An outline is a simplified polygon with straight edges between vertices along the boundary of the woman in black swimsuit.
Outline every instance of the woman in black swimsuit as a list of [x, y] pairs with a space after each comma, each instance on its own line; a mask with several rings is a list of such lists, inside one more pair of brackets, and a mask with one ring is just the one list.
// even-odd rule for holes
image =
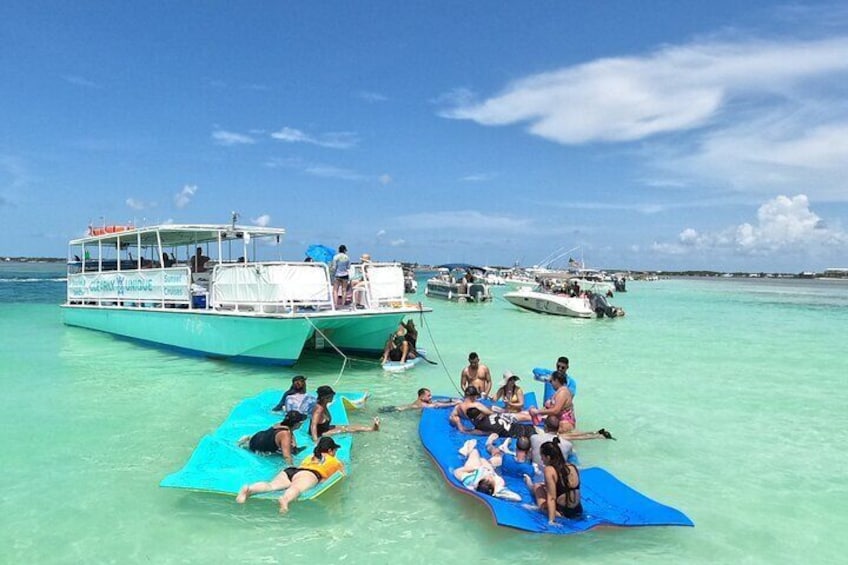
[[555, 437], [549, 442], [542, 444], [540, 451], [541, 458], [544, 464], [545, 483], [534, 484], [528, 475], [524, 476], [525, 482], [535, 497], [537, 505], [541, 511], [547, 513], [549, 525], [554, 525], [557, 515], [572, 519], [580, 517], [583, 512], [580, 496], [580, 477], [577, 467], [565, 461], [559, 446], [559, 438]]
[[332, 417], [328, 406], [334, 401], [335, 391], [329, 386], [323, 385], [318, 387], [316, 391], [317, 397], [317, 401], [312, 411], [310, 427], [310, 434], [313, 440], [316, 444], [321, 436], [352, 432], [373, 431], [379, 431], [380, 423], [380, 418], [374, 418], [372, 426], [351, 425], [343, 426], [336, 426], [332, 424]]
[[237, 442], [240, 446], [245, 447], [256, 453], [281, 453], [287, 463], [292, 464], [292, 455], [299, 453], [300, 449], [297, 448], [294, 432], [306, 419], [306, 415], [296, 411], [289, 411], [281, 422], [267, 429], [248, 436], [244, 436]]

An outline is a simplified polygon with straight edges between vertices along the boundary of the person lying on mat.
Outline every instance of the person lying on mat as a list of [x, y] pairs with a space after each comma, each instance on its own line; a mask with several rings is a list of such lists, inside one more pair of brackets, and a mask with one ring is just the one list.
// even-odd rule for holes
[[331, 435], [341, 433], [372, 431], [379, 431], [380, 425], [380, 419], [375, 417], [371, 426], [354, 425], [336, 426], [331, 423], [331, 414], [329, 410], [329, 406], [332, 402], [336, 393], [329, 385], [322, 385], [317, 388], [317, 401], [314, 407], [311, 415], [310, 430], [310, 435], [314, 442], [318, 443], [320, 436]]
[[493, 463], [481, 457], [476, 448], [476, 440], [468, 439], [458, 453], [466, 457], [464, 465], [453, 472], [455, 478], [461, 482], [467, 489], [494, 496], [496, 492], [502, 491], [505, 487], [504, 479], [496, 472]]
[[281, 453], [285, 461], [289, 464], [293, 463], [292, 455], [300, 452], [296, 444], [294, 432], [307, 418], [305, 414], [297, 411], [289, 411], [281, 422], [272, 426], [267, 429], [251, 435], [246, 435], [239, 439], [238, 445], [247, 448], [256, 453]]
[[287, 512], [290, 503], [298, 498], [302, 492], [311, 488], [338, 472], [345, 472], [344, 464], [336, 458], [337, 451], [340, 447], [332, 438], [322, 437], [318, 442], [311, 455], [302, 461], [298, 467], [291, 466], [286, 468], [268, 482], [259, 482], [242, 486], [236, 498], [236, 503], [243, 504], [253, 494], [285, 490], [284, 494], [279, 499], [280, 513]]
[[411, 410], [448, 407], [457, 405], [460, 401], [455, 399], [441, 401], [433, 401], [430, 389], [426, 388], [420, 388], [417, 393], [417, 397], [415, 401], [409, 404], [399, 406], [385, 407], [380, 409], [381, 412], [391, 412]]
[[531, 425], [526, 425], [518, 423], [510, 417], [513, 415], [493, 413], [486, 414], [477, 407], [471, 407], [466, 410], [466, 415], [474, 426], [474, 429], [459, 429], [467, 433], [482, 435], [486, 435], [495, 434], [501, 437], [507, 437], [514, 438], [531, 436], [537, 433], [536, 428]]
[[449, 417], [450, 424], [461, 432], [473, 433], [472, 429], [465, 428], [461, 418], [471, 419], [466, 412], [471, 408], [475, 408], [484, 414], [489, 415], [495, 412], [491, 409], [480, 402], [479, 403], [480, 393], [475, 385], [467, 385], [464, 390], [464, 398], [455, 407]]
[[583, 512], [580, 494], [580, 475], [576, 466], [566, 462], [561, 451], [558, 437], [541, 445], [541, 457], [544, 464], [544, 482], [534, 484], [529, 475], [524, 476], [525, 483], [533, 495], [540, 511], [547, 514], [549, 524], [554, 525], [556, 516], [560, 516], [571, 519], [580, 517]]

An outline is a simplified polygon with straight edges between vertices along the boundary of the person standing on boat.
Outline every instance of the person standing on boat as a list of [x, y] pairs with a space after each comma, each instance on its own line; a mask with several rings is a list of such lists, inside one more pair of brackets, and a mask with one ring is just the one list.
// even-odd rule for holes
[[203, 255], [202, 247], [198, 246], [196, 249], [196, 254], [192, 258], [190, 262], [190, 266], [191, 272], [195, 273], [199, 273], [206, 272], [206, 263], [211, 259], [207, 256]]
[[492, 387], [492, 380], [489, 368], [485, 365], [480, 363], [479, 355], [475, 352], [471, 352], [468, 357], [469, 365], [461, 371], [461, 388], [464, 390], [471, 385], [475, 386], [483, 398], [488, 398]]
[[338, 252], [333, 258], [330, 267], [330, 271], [333, 277], [333, 295], [337, 306], [344, 306], [349, 288], [350, 259], [347, 253], [347, 249], [345, 245], [339, 245]]

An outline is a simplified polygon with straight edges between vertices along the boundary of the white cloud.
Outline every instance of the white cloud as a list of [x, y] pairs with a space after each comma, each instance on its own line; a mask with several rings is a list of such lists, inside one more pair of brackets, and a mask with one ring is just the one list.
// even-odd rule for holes
[[468, 210], [464, 211], [451, 211], [427, 213], [420, 213], [402, 216], [398, 218], [399, 222], [404, 225], [406, 229], [437, 230], [473, 231], [523, 233], [534, 230], [534, 222], [529, 219], [519, 219], [505, 216], [491, 215], [485, 215], [475, 210]]
[[181, 209], [187, 206], [190, 202], [193, 197], [196, 193], [199, 188], [195, 185], [185, 185], [181, 191], [174, 196], [174, 202], [176, 207]]
[[494, 179], [497, 175], [493, 173], [476, 173], [474, 174], [470, 174], [459, 179], [466, 182], [485, 182]]
[[263, 227], [267, 227], [270, 223], [271, 219], [270, 215], [264, 214], [252, 219], [253, 224], [257, 226]]
[[273, 139], [290, 143], [304, 143], [311, 144], [327, 148], [342, 149], [347, 149], [355, 146], [358, 142], [356, 135], [351, 132], [329, 132], [316, 136], [310, 135], [296, 128], [284, 127], [280, 130], [270, 134]]
[[380, 229], [376, 234], [376, 235], [378, 238], [383, 236], [386, 234], [386, 230], [384, 229]]
[[405, 245], [406, 241], [403, 239], [396, 239], [389, 242], [390, 246], [395, 247], [397, 247]]
[[384, 173], [378, 177], [378, 182], [383, 185], [387, 185], [393, 182], [393, 178], [388, 174]]
[[325, 178], [330, 178], [355, 181], [364, 180], [364, 176], [352, 170], [326, 165], [315, 165], [304, 168], [304, 172], [310, 175]]
[[217, 130], [212, 133], [212, 139], [217, 145], [230, 146], [248, 144], [254, 144], [256, 140], [247, 135], [221, 130]]
[[840, 229], [828, 227], [820, 217], [810, 209], [809, 201], [806, 195], [801, 194], [793, 197], [779, 196], [761, 205], [758, 210], [756, 224], [745, 223], [716, 232], [699, 232], [693, 228], [686, 228], [679, 234], [676, 242], [655, 242], [652, 248], [658, 253], [680, 255], [696, 251], [731, 250], [742, 255], [769, 255], [787, 251], [814, 252], [835, 248], [848, 244], [848, 234]]
[[140, 200], [131, 197], [126, 199], [126, 205], [131, 208], [135, 210], [143, 210], [147, 208], [148, 204]]

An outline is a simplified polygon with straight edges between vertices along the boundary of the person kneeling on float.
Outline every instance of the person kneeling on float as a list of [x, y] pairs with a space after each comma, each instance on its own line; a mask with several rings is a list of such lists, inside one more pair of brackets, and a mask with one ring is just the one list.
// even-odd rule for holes
[[332, 476], [336, 472], [345, 472], [344, 464], [336, 458], [336, 453], [340, 446], [330, 437], [321, 437], [311, 456], [303, 460], [298, 467], [287, 467], [269, 482], [259, 482], [242, 486], [236, 498], [236, 502], [242, 504], [253, 494], [285, 490], [284, 494], [279, 499], [280, 513], [286, 513], [290, 503], [298, 498], [300, 494]]

